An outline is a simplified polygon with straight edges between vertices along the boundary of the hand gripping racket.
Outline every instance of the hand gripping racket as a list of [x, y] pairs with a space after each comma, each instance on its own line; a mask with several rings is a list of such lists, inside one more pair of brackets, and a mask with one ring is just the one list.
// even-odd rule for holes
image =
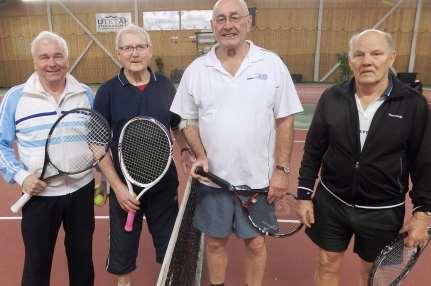
[[196, 168], [196, 174], [209, 178], [213, 182], [224, 189], [233, 192], [240, 202], [242, 206], [247, 213], [248, 218], [252, 225], [260, 232], [265, 235], [268, 235], [279, 238], [286, 237], [294, 234], [300, 230], [303, 225], [296, 212], [297, 206], [296, 196], [287, 192], [285, 197], [275, 204], [269, 204], [267, 200], [267, 195], [270, 188], [256, 189], [251, 189], [248, 185], [234, 186], [223, 179], [209, 172], [205, 172], [202, 168]]
[[415, 247], [409, 248], [405, 246], [405, 241], [407, 237], [407, 232], [401, 233], [388, 245], [384, 248], [374, 262], [371, 270], [369, 274], [368, 286], [397, 286], [407, 275], [413, 267], [427, 245], [431, 238], [431, 228], [428, 228], [428, 239], [425, 244]]
[[[107, 151], [111, 140], [111, 131], [108, 123], [102, 115], [93, 110], [82, 108], [78, 108], [66, 112], [58, 118], [51, 128], [48, 135], [45, 145], [45, 153], [43, 166], [41, 174], [39, 178], [46, 182], [57, 177], [64, 175], [71, 175], [80, 173], [90, 169], [99, 161], [103, 158]], [[11, 207], [12, 212], [16, 213], [30, 200], [31, 195], [24, 193]]]
[[[129, 192], [135, 195], [132, 184], [142, 188], [135, 198], [139, 200], [140, 197], [160, 181], [169, 168], [172, 158], [172, 144], [167, 130], [164, 125], [152, 118], [148, 117], [135, 117], [128, 121], [122, 129], [120, 136], [118, 148], [120, 167], [126, 181]], [[129, 211], [124, 229], [129, 232], [132, 231], [135, 215], [135, 211]]]

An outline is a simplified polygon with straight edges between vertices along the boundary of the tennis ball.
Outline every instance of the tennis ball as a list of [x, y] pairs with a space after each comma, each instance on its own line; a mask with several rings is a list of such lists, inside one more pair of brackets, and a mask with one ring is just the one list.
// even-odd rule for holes
[[99, 207], [104, 205], [105, 201], [105, 197], [101, 194], [98, 194], [94, 196], [94, 203], [96, 206], [100, 206]]

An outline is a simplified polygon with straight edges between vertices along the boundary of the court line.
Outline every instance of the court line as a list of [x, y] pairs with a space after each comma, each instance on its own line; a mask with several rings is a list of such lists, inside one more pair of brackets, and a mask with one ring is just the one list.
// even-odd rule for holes
[[[3, 220], [5, 221], [10, 220], [20, 220], [23, 218], [20, 216], [5, 216], [1, 217], [0, 215], [0, 221]], [[109, 216], [95, 216], [95, 219], [98, 220], [108, 220]]]

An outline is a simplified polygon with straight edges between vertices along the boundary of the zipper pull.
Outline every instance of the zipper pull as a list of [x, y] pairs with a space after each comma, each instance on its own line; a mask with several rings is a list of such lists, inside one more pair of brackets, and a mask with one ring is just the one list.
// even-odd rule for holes
[[355, 164], [354, 168], [357, 169], [359, 168], [359, 161], [356, 161]]

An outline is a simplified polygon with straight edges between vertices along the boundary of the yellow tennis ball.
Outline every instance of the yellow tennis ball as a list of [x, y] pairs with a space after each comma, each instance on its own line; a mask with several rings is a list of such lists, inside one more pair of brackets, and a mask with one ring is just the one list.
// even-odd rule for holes
[[103, 206], [105, 202], [105, 199], [103, 195], [102, 194], [98, 194], [94, 196], [94, 204], [97, 206]]

